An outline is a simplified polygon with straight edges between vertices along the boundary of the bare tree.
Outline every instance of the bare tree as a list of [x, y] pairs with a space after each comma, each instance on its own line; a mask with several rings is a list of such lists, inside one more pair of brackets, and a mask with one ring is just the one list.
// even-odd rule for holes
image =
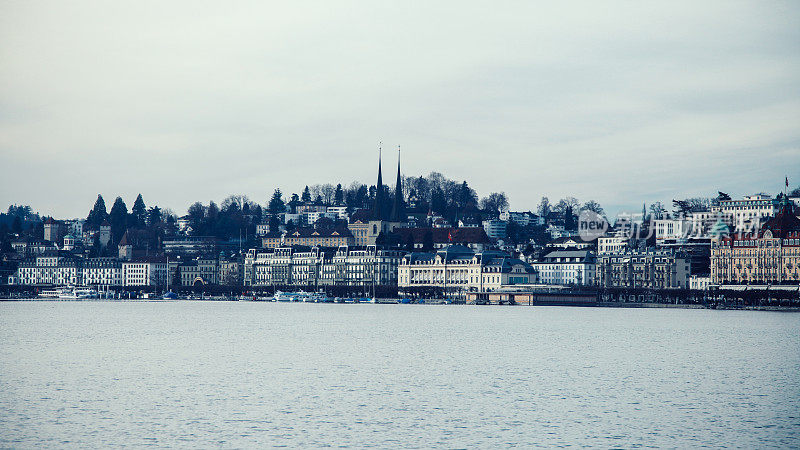
[[581, 210], [588, 210], [593, 212], [601, 216], [605, 215], [604, 209], [603, 209], [599, 203], [593, 200], [588, 200], [590, 201], [585, 202], [583, 206], [582, 205]]
[[327, 206], [333, 203], [333, 200], [336, 189], [334, 185], [328, 183], [320, 186], [320, 196], [322, 197], [323, 201]]

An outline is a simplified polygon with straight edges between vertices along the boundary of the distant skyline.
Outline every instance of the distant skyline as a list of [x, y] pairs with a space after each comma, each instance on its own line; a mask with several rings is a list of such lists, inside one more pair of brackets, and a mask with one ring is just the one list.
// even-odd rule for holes
[[639, 3], [571, 2], [556, 5], [521, 2], [498, 4], [464, 1], [414, 5], [392, 2], [312, 2], [229, 4], [130, 2], [103, 4], [84, 2], [0, 2], [0, 209], [12, 203], [29, 204], [40, 213], [62, 217], [85, 217], [100, 192], [109, 208], [119, 194], [130, 208], [136, 196], [182, 215], [193, 201], [220, 201], [231, 194], [243, 194], [264, 205], [277, 186], [288, 196], [309, 184], [375, 182], [378, 142], [383, 140], [385, 175], [396, 163], [396, 145], [402, 145], [403, 175], [425, 175], [435, 170], [454, 180], [467, 180], [480, 196], [505, 191], [514, 210], [534, 210], [544, 194], [553, 202], [565, 196], [596, 200], [610, 213], [641, 210], [641, 203], [715, 194], [718, 189], [737, 197], [762, 191], [778, 193], [787, 175], [792, 189], [800, 183], [800, 3], [731, 1]]

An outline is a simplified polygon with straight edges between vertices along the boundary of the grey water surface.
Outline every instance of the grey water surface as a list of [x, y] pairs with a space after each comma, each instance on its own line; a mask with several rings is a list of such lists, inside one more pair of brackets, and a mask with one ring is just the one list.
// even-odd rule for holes
[[790, 447], [800, 445], [800, 314], [771, 312], [616, 308], [299, 304], [235, 302], [4, 302], [0, 303], [0, 447], [102, 447], [106, 446], [235, 447], [281, 446], [298, 447], [534, 447], [538, 446], [647, 447]]

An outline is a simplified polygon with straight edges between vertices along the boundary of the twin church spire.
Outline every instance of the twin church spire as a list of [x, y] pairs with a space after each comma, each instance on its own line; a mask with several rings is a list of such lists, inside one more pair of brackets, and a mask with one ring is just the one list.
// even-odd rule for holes
[[379, 154], [378, 175], [376, 189], [375, 200], [372, 211], [372, 220], [383, 220], [393, 222], [406, 222], [406, 215], [405, 204], [403, 197], [402, 182], [400, 168], [400, 148], [398, 145], [398, 156], [397, 175], [394, 195], [391, 206], [387, 202], [387, 188], [383, 185], [382, 174], [382, 144], [379, 148]]

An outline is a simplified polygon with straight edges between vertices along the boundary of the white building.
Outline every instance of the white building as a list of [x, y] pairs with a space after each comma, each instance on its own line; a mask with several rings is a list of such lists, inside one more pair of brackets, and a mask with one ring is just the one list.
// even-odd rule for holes
[[393, 285], [397, 284], [397, 271], [403, 252], [396, 250], [382, 250], [373, 245], [361, 247], [343, 245], [336, 248], [307, 247], [283, 247], [259, 250], [252, 249], [248, 252], [244, 263], [245, 285], [260, 286], [293, 286], [297, 287], [350, 286]]
[[256, 227], [256, 235], [260, 237], [267, 235], [270, 231], [269, 225], [267, 224], [257, 224]]
[[327, 206], [327, 213], [334, 215], [337, 218], [343, 220], [348, 220], [349, 217], [347, 213], [347, 206]]
[[82, 274], [83, 284], [89, 286], [122, 286], [123, 282], [122, 273], [122, 263], [116, 258], [102, 257], [100, 258], [89, 258], [83, 263]]
[[597, 238], [598, 248], [598, 254], [603, 254], [618, 253], [624, 250], [628, 245], [628, 239], [622, 236], [614, 235], [616, 236], [606, 236]]
[[494, 239], [505, 239], [507, 232], [507, 222], [497, 219], [493, 219], [491, 220], [487, 220], [482, 223], [484, 230], [489, 238]]
[[547, 254], [538, 261], [531, 264], [538, 274], [539, 282], [543, 284], [562, 285], [573, 285], [578, 286], [593, 285], [595, 280], [595, 256], [593, 252], [585, 250], [557, 250]]
[[431, 287], [440, 288], [446, 291], [477, 291], [481, 292], [494, 291], [506, 286], [537, 283], [536, 274], [531, 265], [520, 260], [499, 252], [491, 252], [475, 253], [464, 246], [454, 245], [434, 253], [412, 253], [403, 258], [398, 271], [398, 286], [402, 292], [410, 292], [409, 288], [420, 287]]
[[696, 290], [708, 290], [711, 282], [710, 276], [704, 276], [692, 275], [689, 280], [689, 289]]
[[15, 278], [15, 283], [23, 285], [78, 285], [82, 283], [81, 261], [71, 256], [62, 256], [55, 254], [27, 258], [20, 263]]
[[166, 287], [168, 270], [166, 259], [158, 258], [145, 258], [122, 262], [122, 277], [124, 286], [162, 286]]
[[755, 224], [764, 222], [767, 218], [775, 216], [779, 209], [779, 201], [771, 196], [763, 194], [755, 194], [757, 195], [746, 196], [740, 200], [724, 200], [720, 201], [718, 206], [712, 207], [712, 212], [717, 212], [721, 213], [728, 219], [727, 223], [735, 229], [742, 230], [746, 230]]
[[537, 215], [529, 211], [525, 212], [504, 211], [499, 214], [499, 219], [506, 222], [513, 222], [521, 226], [538, 225], [544, 225], [544, 218]]

